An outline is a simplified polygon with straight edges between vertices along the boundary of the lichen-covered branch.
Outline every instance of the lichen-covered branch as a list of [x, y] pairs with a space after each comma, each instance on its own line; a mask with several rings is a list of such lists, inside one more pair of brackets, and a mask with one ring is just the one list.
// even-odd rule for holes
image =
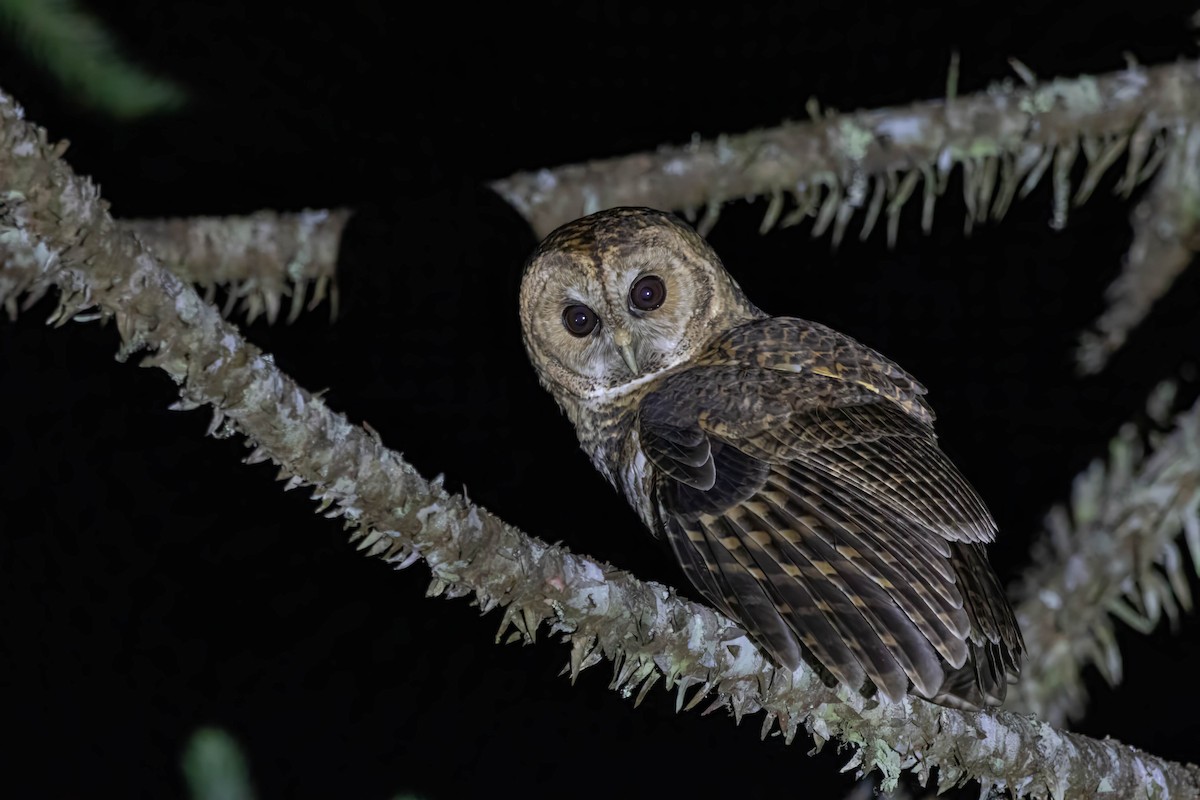
[[[250, 323], [262, 315], [273, 325], [288, 297], [286, 322], [293, 322], [305, 308], [311, 311], [328, 297], [332, 319], [338, 311], [337, 260], [342, 234], [351, 213], [345, 209], [304, 211], [293, 215], [263, 210], [249, 216], [187, 218], [155, 220], [122, 220], [117, 223], [119, 229], [137, 236], [163, 265], [181, 279], [205, 289], [205, 301], [212, 302], [220, 285], [227, 288], [222, 314], [227, 317], [238, 307]], [[52, 284], [38, 278], [40, 272], [14, 269], [0, 277], [0, 294], [10, 321], [18, 316], [18, 297], [26, 308], [39, 301]], [[27, 252], [17, 261], [28, 261], [33, 255]], [[9, 251], [18, 246], [17, 242], [9, 242]]]
[[[1181, 125], [1167, 144], [1163, 165], [1153, 183], [1131, 214], [1134, 239], [1125, 258], [1121, 274], [1107, 290], [1108, 307], [1095, 323], [1095, 330], [1082, 334], [1076, 360], [1082, 373], [1096, 373], [1102, 370], [1111, 355], [1122, 346], [1131, 332], [1146, 316], [1155, 302], [1169, 290], [1174, 281], [1189, 265], [1200, 246], [1200, 129]], [[1200, 124], [1200, 120], [1192, 120], [1192, 126]]]
[[248, 343], [185, 283], [162, 268], [136, 238], [120, 233], [91, 182], [74, 175], [41, 129], [27, 123], [9, 98], [0, 94], [0, 252], [4, 265], [0, 296], [21, 286], [55, 285], [60, 291], [58, 321], [84, 314], [116, 319], [123, 357], [146, 351], [145, 363], [164, 369], [180, 386], [179, 409], [213, 406], [213, 434], [243, 433], [253, 448], [248, 461], [273, 460], [290, 487], [310, 486], [328, 516], [341, 516], [367, 553], [405, 567], [423, 557], [434, 575], [429, 594], [473, 595], [483, 610], [505, 607], [499, 636], [534, 639], [541, 625], [570, 644], [571, 676], [605, 658], [614, 661], [612, 688], [639, 699], [661, 678], [687, 708], [707, 698], [738, 717], [764, 709], [764, 736], [776, 725], [790, 741], [803, 724], [819, 745], [834, 737], [854, 748], [850, 766], [864, 772], [879, 768], [890, 785], [902, 769], [912, 769], [927, 781], [935, 767], [942, 786], [972, 779], [1036, 797], [1089, 797], [1108, 790], [1126, 797], [1194, 797], [1200, 789], [1200, 768], [1168, 762], [1111, 740], [1099, 741], [1057, 731], [1036, 719], [1005, 712], [972, 714], [913, 700], [897, 704], [866, 699], [851, 691], [825, 688], [807, 668], [790, 675], [773, 669], [731, 623], [705, 607], [679, 599], [674, 592], [528, 536], [420, 475], [371, 433], [350, 423], [276, 369], [270, 357]]
[[[1035, 545], [1031, 566], [1016, 590], [1016, 611], [1029, 652], [1023, 680], [1010, 690], [1008, 708], [1034, 713], [1055, 726], [1082, 715], [1087, 698], [1080, 671], [1093, 663], [1112, 686], [1121, 681], [1121, 658], [1113, 631], [1113, 615], [1147, 634], [1165, 614], [1174, 625], [1181, 609], [1190, 610], [1192, 602], [1186, 570], [1200, 571], [1200, 401], [1176, 416], [1169, 432], [1151, 439], [1151, 452], [1145, 453], [1137, 428], [1128, 424], [1110, 444], [1108, 461], [1097, 460], [1075, 480], [1069, 506], [1057, 505], [1047, 517], [1045, 533]], [[1172, 391], [1168, 383], [1151, 397], [1151, 415], [1162, 416]], [[1188, 548], [1181, 547], [1181, 532]]]
[[332, 316], [336, 316], [338, 296], [335, 273], [342, 234], [351, 213], [346, 209], [282, 213], [264, 210], [245, 216], [119, 221], [119, 226], [141, 238], [161, 264], [186, 281], [206, 288], [206, 300], [212, 299], [219, 284], [229, 287], [222, 314], [229, 316], [238, 301], [249, 322], [264, 314], [269, 322], [275, 323], [285, 298], [290, 298], [286, 320], [292, 323], [306, 306], [311, 311], [329, 295]]
[[[899, 209], [921, 187], [924, 226], [931, 225], [934, 204], [955, 165], [963, 166], [968, 227], [989, 217], [1000, 219], [1017, 193], [1026, 194], [1047, 174], [1055, 185], [1054, 226], [1064, 225], [1069, 204], [1087, 199], [1103, 173], [1124, 154], [1129, 154], [1119, 189], [1126, 193], [1155, 168], [1153, 143], [1163, 128], [1200, 117], [1200, 61], [1152, 67], [1133, 66], [1111, 74], [1056, 80], [1033, 86], [997, 85], [974, 95], [849, 114], [813, 113], [815, 119], [642, 153], [516, 174], [491, 184], [543, 235], [564, 222], [601, 209], [625, 204], [687, 210], [706, 209], [702, 231], [714, 224], [722, 202], [754, 196], [771, 196], [762, 230], [816, 216], [814, 236], [832, 229], [835, 245], [856, 212], [863, 211], [864, 237], [884, 212], [888, 215], [889, 239], [894, 239]], [[1089, 163], [1081, 183], [1072, 191], [1071, 169], [1081, 152]]]

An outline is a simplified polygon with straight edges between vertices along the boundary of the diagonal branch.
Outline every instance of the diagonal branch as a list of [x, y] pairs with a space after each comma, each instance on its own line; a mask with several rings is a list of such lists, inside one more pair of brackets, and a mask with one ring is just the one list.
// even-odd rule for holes
[[640, 698], [661, 676], [683, 704], [691, 687], [699, 687], [686, 704], [689, 708], [711, 694], [737, 717], [765, 709], [764, 736], [776, 723], [790, 742], [802, 723], [819, 745], [834, 736], [856, 749], [850, 765], [863, 773], [879, 768], [891, 786], [902, 769], [913, 769], [927, 782], [934, 767], [944, 787], [972, 779], [1035, 797], [1083, 797], [1110, 790], [1129, 797], [1193, 797], [1200, 791], [1200, 768], [1169, 762], [1115, 742], [1059, 732], [1035, 719], [1006, 712], [971, 714], [911, 699], [899, 704], [864, 699], [855, 692], [826, 688], [805, 667], [790, 675], [773, 669], [731, 623], [708, 608], [680, 600], [674, 592], [528, 536], [419, 475], [395, 453], [291, 381], [191, 289], [160, 266], [135, 238], [120, 233], [91, 182], [74, 175], [41, 129], [25, 122], [10, 98], [0, 94], [0, 170], [4, 183], [0, 206], [0, 298], [19, 288], [53, 284], [60, 290], [59, 322], [84, 313], [117, 320], [122, 358], [148, 350], [144, 363], [164, 369], [180, 386], [179, 409], [214, 406], [213, 431], [243, 433], [254, 448], [248, 461], [276, 461], [290, 486], [310, 485], [329, 516], [341, 516], [368, 553], [404, 567], [424, 557], [434, 575], [429, 594], [474, 595], [484, 610], [505, 606], [501, 629], [532, 640], [542, 623], [571, 644], [571, 676], [607, 657], [615, 662], [613, 688]]
[[1122, 346], [1133, 329], [1146, 317], [1154, 303], [1168, 291], [1176, 279], [1189, 265], [1200, 246], [1200, 128], [1180, 126], [1167, 148], [1163, 165], [1150, 188], [1131, 214], [1134, 239], [1125, 258], [1121, 275], [1107, 288], [1108, 307], [1095, 323], [1095, 330], [1082, 334], [1076, 356], [1081, 373], [1096, 373], [1101, 371], [1112, 354]]
[[[1200, 405], [1200, 401], [1175, 417], [1172, 429], [1153, 443], [1153, 452], [1146, 455], [1135, 426], [1127, 425], [1111, 443], [1108, 464], [1098, 459], [1075, 480], [1069, 506], [1057, 505], [1046, 518], [1046, 533], [1035, 545], [1030, 567], [1016, 591], [1016, 612], [1029, 650], [1024, 679], [1010, 692], [1009, 708], [1034, 713], [1056, 726], [1081, 716], [1087, 699], [1081, 673], [1086, 664], [1094, 664], [1111, 686], [1121, 681], [1121, 658], [1114, 635], [1113, 614], [1146, 634], [1155, 627], [1164, 613], [1175, 624], [1181, 607], [1191, 607], [1185, 552], [1179, 542], [1181, 531], [1191, 552], [1192, 570], [1200, 570]], [[1162, 405], [1172, 391], [1159, 389], [1149, 405]]]

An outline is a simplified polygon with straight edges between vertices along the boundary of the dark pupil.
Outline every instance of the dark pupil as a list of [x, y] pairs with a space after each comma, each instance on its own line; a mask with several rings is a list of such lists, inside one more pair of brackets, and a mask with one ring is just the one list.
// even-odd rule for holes
[[631, 290], [631, 301], [636, 308], [643, 310], [653, 310], [661, 306], [665, 298], [665, 286], [662, 280], [656, 276], [650, 275], [637, 280]]
[[581, 336], [589, 334], [596, 326], [598, 319], [592, 310], [584, 305], [575, 305], [565, 308], [563, 317], [565, 326], [572, 335]]

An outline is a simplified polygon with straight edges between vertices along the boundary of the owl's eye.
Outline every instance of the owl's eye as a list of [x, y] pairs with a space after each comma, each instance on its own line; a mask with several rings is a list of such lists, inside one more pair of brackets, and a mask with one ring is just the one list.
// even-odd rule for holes
[[599, 318], [588, 306], [581, 304], [575, 304], [565, 308], [563, 314], [563, 323], [567, 330], [574, 336], [581, 337], [588, 335], [596, 328], [599, 322]]
[[633, 307], [640, 310], [649, 311], [659, 308], [665, 300], [666, 294], [666, 288], [662, 279], [654, 275], [647, 275], [640, 278], [630, 287], [630, 301]]

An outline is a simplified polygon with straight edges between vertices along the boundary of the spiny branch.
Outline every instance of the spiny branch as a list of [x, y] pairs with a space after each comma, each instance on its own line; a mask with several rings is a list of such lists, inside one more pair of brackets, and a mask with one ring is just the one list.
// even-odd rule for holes
[[[656, 151], [512, 175], [491, 184], [543, 235], [566, 221], [614, 205], [643, 205], [674, 209], [705, 209], [702, 229], [715, 223], [722, 202], [754, 196], [771, 197], [762, 230], [816, 215], [815, 236], [832, 227], [835, 243], [856, 211], [864, 211], [864, 237], [886, 210], [892, 240], [899, 208], [921, 188], [924, 226], [931, 224], [934, 200], [944, 191], [951, 168], [962, 165], [968, 225], [1002, 217], [1015, 195], [1029, 193], [1046, 174], [1055, 184], [1054, 226], [1064, 225], [1069, 204], [1086, 200], [1102, 176], [1123, 154], [1128, 156], [1119, 191], [1127, 194], [1158, 165], [1153, 144], [1164, 128], [1200, 117], [1200, 61], [1153, 67], [1132, 66], [1119, 72], [1021, 87], [1005, 83], [971, 96], [847, 114], [809, 112], [814, 119], [680, 146], [665, 146]], [[1081, 151], [1089, 165], [1072, 198], [1071, 170]], [[784, 214], [790, 198], [793, 210]]]
[[[118, 221], [119, 228], [138, 237], [164, 266], [180, 278], [205, 289], [205, 302], [212, 302], [220, 286], [226, 291], [222, 314], [228, 317], [239, 307], [250, 324], [261, 315], [274, 325], [286, 298], [291, 297], [285, 322], [292, 323], [304, 309], [313, 310], [329, 297], [331, 319], [337, 317], [339, 301], [336, 268], [342, 234], [351, 212], [344, 209], [321, 209], [289, 214], [264, 210], [245, 216]], [[22, 273], [27, 284], [15, 287], [17, 271], [0, 278], [0, 288], [10, 284], [9, 292], [0, 292], [10, 321], [18, 316], [18, 296], [23, 294], [22, 306], [27, 309], [42, 298], [51, 284], [34, 280], [36, 272]]]
[[1077, 354], [1077, 362], [1082, 373], [1099, 373], [1112, 354], [1122, 346], [1131, 332], [1149, 312], [1154, 303], [1169, 290], [1174, 281], [1189, 265], [1200, 246], [1200, 129], [1181, 125], [1171, 138], [1163, 165], [1152, 185], [1130, 215], [1135, 236], [1124, 261], [1122, 273], [1107, 289], [1109, 306], [1095, 323], [1095, 330], [1082, 334]]
[[250, 323], [263, 313], [271, 324], [277, 320], [284, 297], [291, 297], [286, 322], [293, 322], [303, 309], [311, 286], [307, 307], [311, 311], [329, 295], [331, 317], [337, 316], [338, 294], [335, 273], [341, 237], [351, 213], [346, 209], [308, 210], [293, 214], [260, 211], [249, 216], [227, 217], [200, 217], [160, 220], [122, 220], [120, 226], [140, 237], [164, 266], [186, 281], [206, 288], [205, 299], [211, 303], [218, 285], [229, 286], [222, 314], [228, 318], [238, 300]]
[[328, 517], [341, 517], [367, 552], [404, 567], [423, 557], [435, 575], [429, 594], [473, 595], [483, 611], [505, 606], [499, 637], [514, 626], [519, 638], [533, 640], [542, 624], [571, 644], [570, 675], [607, 658], [614, 662], [613, 688], [640, 699], [660, 677], [689, 709], [708, 696], [738, 717], [764, 709], [764, 736], [776, 725], [790, 742], [803, 724], [819, 746], [835, 736], [856, 750], [848, 766], [865, 773], [878, 767], [892, 786], [901, 770], [912, 769], [926, 782], [935, 768], [944, 787], [977, 777], [986, 789], [994, 786], [1037, 797], [1086, 797], [1109, 790], [1128, 797], [1194, 797], [1200, 789], [1200, 768], [1168, 762], [1111, 740], [1099, 741], [1057, 731], [1035, 719], [1005, 712], [970, 714], [911, 699], [899, 704], [867, 700], [852, 691], [827, 689], [807, 668], [790, 675], [773, 669], [731, 623], [708, 608], [680, 600], [674, 592], [532, 538], [420, 476], [394, 452], [290, 380], [190, 288], [159, 265], [134, 237], [121, 234], [91, 182], [74, 175], [41, 129], [27, 123], [9, 98], [0, 94], [0, 172], [5, 182], [0, 209], [0, 255], [4, 257], [0, 295], [16, 287], [53, 283], [60, 291], [57, 321], [88, 314], [116, 320], [122, 359], [146, 350], [144, 363], [164, 369], [180, 386], [179, 409], [213, 406], [212, 433], [243, 433], [253, 448], [247, 461], [273, 460], [289, 488], [310, 484]]
[[[1082, 715], [1087, 697], [1081, 673], [1085, 665], [1094, 664], [1111, 686], [1121, 681], [1121, 658], [1114, 634], [1113, 614], [1143, 633], [1149, 633], [1165, 614], [1174, 626], [1182, 608], [1189, 611], [1193, 605], [1186, 571], [1200, 572], [1200, 406], [1200, 401], [1175, 417], [1170, 432], [1152, 438], [1152, 452], [1146, 454], [1137, 428], [1128, 424], [1110, 444], [1108, 463], [1098, 459], [1075, 480], [1069, 507], [1058, 505], [1047, 516], [1045, 534], [1034, 546], [1032, 565], [1016, 590], [1016, 611], [1028, 648], [1025, 679], [1010, 691], [1009, 708], [1034, 714], [1057, 726]], [[1169, 384], [1152, 395], [1150, 407], [1165, 407], [1172, 390]], [[1188, 548], [1181, 548], [1181, 532]]]

